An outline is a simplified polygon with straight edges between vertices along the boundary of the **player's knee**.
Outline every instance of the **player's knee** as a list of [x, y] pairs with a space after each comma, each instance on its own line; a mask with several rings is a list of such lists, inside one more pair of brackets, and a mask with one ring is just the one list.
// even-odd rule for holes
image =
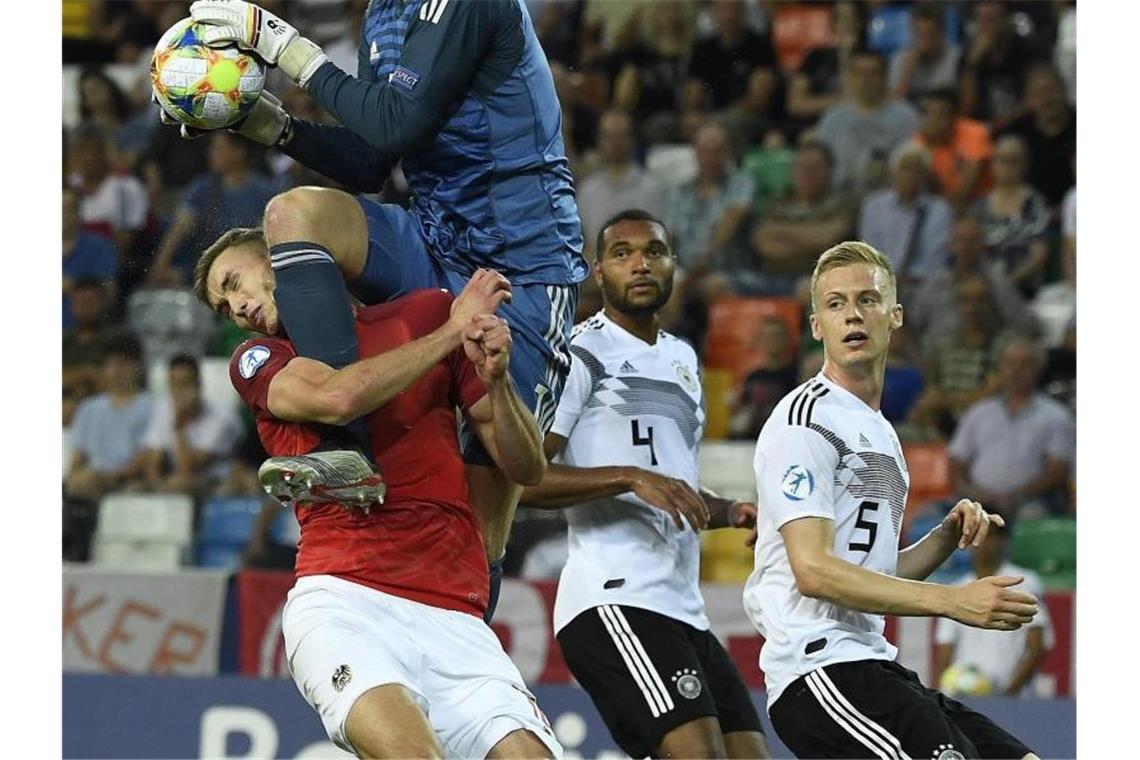
[[716, 718], [706, 717], [690, 721], [668, 732], [660, 743], [655, 756], [663, 758], [723, 758], [727, 757], [724, 741]]
[[265, 208], [264, 227], [266, 237], [271, 245], [282, 242], [290, 242], [296, 240], [310, 240], [319, 235], [322, 227], [322, 220], [328, 218], [331, 208], [341, 201], [343, 196], [351, 201], [351, 197], [338, 191], [314, 187], [297, 187], [276, 195]]

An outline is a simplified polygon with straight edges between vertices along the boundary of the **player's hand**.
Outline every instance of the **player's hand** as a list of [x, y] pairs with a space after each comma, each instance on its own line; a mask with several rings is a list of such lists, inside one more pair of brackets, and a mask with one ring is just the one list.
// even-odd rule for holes
[[695, 532], [705, 529], [709, 521], [709, 510], [703, 498], [685, 481], [636, 467], [632, 477], [633, 493], [648, 504], [669, 514], [678, 530], [684, 530], [686, 520]]
[[745, 545], [750, 548], [754, 547], [758, 537], [756, 522], [758, 511], [754, 503], [737, 501], [731, 504], [729, 516], [730, 527], [750, 529], [750, 534], [746, 541]]
[[490, 385], [502, 381], [507, 375], [512, 339], [508, 322], [498, 317], [486, 314], [476, 316], [468, 323], [463, 332], [463, 343], [465, 354], [474, 365], [478, 376], [485, 384]]
[[234, 44], [243, 49], [254, 52], [267, 64], [274, 65], [301, 86], [305, 87], [313, 74], [328, 58], [320, 47], [308, 39], [300, 37], [296, 28], [258, 6], [243, 0], [199, 0], [189, 6], [193, 20], [211, 27], [201, 34], [203, 41], [212, 46], [221, 47]]
[[1038, 611], [1037, 600], [1032, 595], [1012, 589], [1024, 580], [1018, 576], [996, 576], [978, 579], [963, 586], [950, 587], [950, 608], [947, 616], [964, 624], [980, 628], [1011, 631], [1031, 622]]
[[999, 515], [986, 512], [979, 502], [966, 499], [961, 499], [942, 521], [941, 527], [948, 537], [953, 536], [958, 538], [957, 545], [959, 549], [981, 546], [985, 539], [992, 525], [1003, 528], [1006, 521]]
[[455, 328], [461, 333], [476, 315], [493, 314], [501, 303], [510, 301], [512, 297], [510, 283], [503, 275], [493, 270], [477, 269], [463, 289], [451, 304], [450, 320]]
[[[290, 117], [283, 108], [280, 100], [269, 91], [263, 90], [244, 119], [226, 129], [267, 147], [277, 145], [288, 126]], [[181, 138], [190, 140], [199, 138], [215, 130], [204, 130], [180, 122], [163, 108], [152, 93], [152, 101], [158, 106], [160, 122], [168, 126], [179, 126]]]

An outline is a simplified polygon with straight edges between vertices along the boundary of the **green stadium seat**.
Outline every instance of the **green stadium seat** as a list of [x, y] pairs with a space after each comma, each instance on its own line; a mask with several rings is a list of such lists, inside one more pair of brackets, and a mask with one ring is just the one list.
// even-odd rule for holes
[[1027, 518], [1016, 523], [1011, 539], [1010, 556], [1014, 563], [1035, 571], [1040, 575], [1047, 588], [1054, 589], [1070, 589], [1076, 586], [1076, 520], [1067, 518]]

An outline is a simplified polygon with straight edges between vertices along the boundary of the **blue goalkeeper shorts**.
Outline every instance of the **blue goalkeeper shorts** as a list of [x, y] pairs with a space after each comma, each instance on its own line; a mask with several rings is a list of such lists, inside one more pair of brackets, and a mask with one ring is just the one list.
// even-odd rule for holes
[[[511, 327], [513, 343], [509, 370], [522, 401], [534, 414], [544, 437], [553, 423], [555, 410], [570, 369], [569, 339], [577, 302], [577, 285], [518, 284], [512, 283], [513, 302], [503, 304], [497, 312]], [[356, 196], [366, 216], [369, 234], [369, 251], [363, 274], [349, 286], [354, 294], [367, 304], [380, 303], [422, 288], [444, 288], [457, 295], [467, 283], [467, 276], [443, 267], [425, 245], [416, 218], [405, 209], [393, 204], [382, 204], [361, 196]], [[461, 423], [460, 433], [465, 461], [472, 464], [495, 465], [468, 425]]]

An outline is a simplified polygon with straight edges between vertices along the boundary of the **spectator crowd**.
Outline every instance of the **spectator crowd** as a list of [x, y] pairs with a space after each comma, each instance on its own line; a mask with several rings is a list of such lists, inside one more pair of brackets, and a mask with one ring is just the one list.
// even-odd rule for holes
[[[709, 405], [722, 404], [724, 424], [705, 435], [753, 441], [777, 400], [820, 368], [821, 354], [808, 329], [807, 279], [820, 252], [843, 239], [864, 239], [888, 255], [897, 271], [906, 324], [892, 345], [883, 410], [906, 442], [944, 441], [956, 492], [974, 495], [1008, 517], [1075, 515], [1076, 185], [1075, 2], [807, 2], [756, 0], [526, 0], [552, 68], [563, 111], [563, 132], [576, 183], [588, 262], [601, 221], [627, 207], [645, 208], [667, 223], [680, 277], [663, 327], [689, 340], [703, 357], [730, 305], [767, 299], [795, 317], [748, 320], [745, 351], [706, 363], [706, 375], [726, 378], [726, 394], [710, 394]], [[258, 494], [255, 472], [265, 454], [234, 396], [217, 390], [230, 351], [245, 337], [194, 302], [187, 287], [196, 254], [231, 226], [257, 226], [267, 200], [291, 186], [334, 183], [224, 130], [190, 142], [160, 124], [150, 97], [148, 67], [154, 40], [188, 12], [184, 3], [64, 0], [63, 346], [65, 559], [85, 562], [98, 499], [113, 491], [177, 492], [197, 498]], [[354, 73], [364, 0], [262, 0], [323, 45], [338, 66]], [[293, 113], [310, 120], [329, 120], [304, 92], [272, 74], [267, 84]], [[601, 307], [592, 278], [582, 285], [578, 320]], [[406, 188], [397, 167], [381, 195], [388, 202], [406, 201]], [[246, 560], [257, 563], [266, 538], [259, 535]]]

